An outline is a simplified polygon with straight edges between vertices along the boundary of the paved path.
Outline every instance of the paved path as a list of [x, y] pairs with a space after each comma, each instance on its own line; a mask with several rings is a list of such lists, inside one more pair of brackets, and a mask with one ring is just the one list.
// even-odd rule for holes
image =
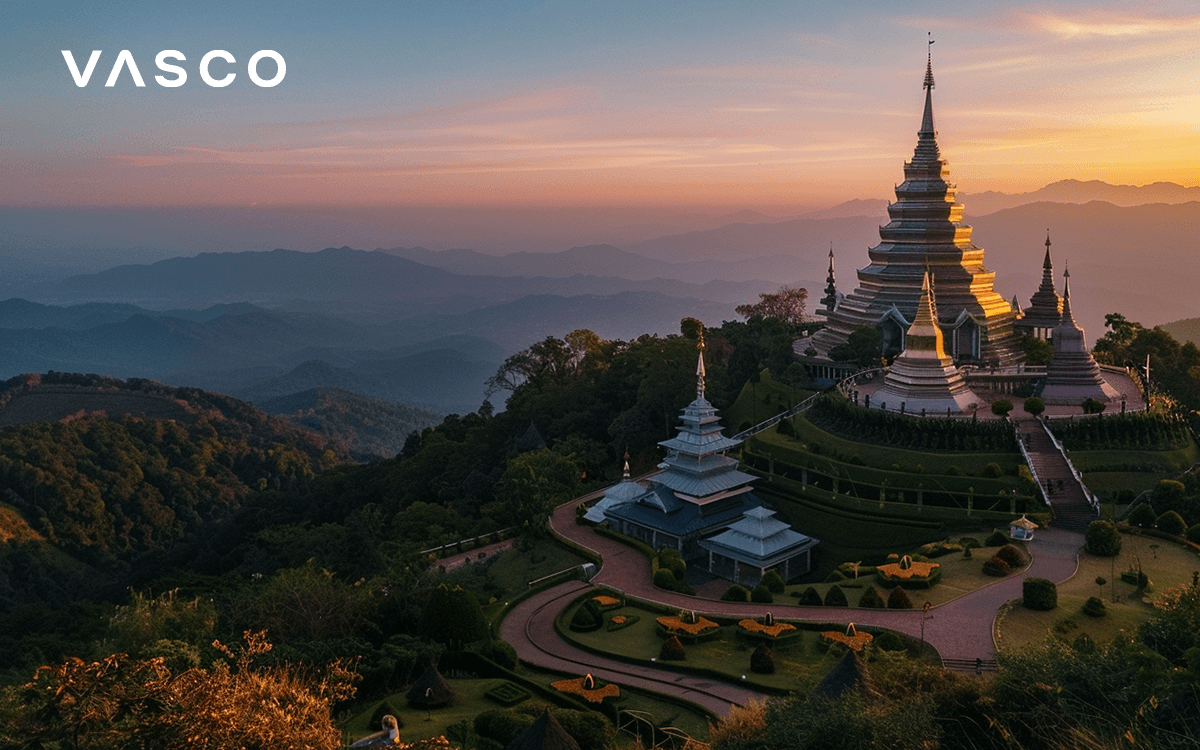
[[458, 553], [440, 558], [431, 565], [435, 568], [441, 568], [448, 572], [468, 563], [480, 562], [512, 547], [513, 539], [507, 539], [468, 552]]
[[[501, 624], [501, 636], [514, 646], [520, 659], [535, 666], [571, 674], [592, 673], [609, 680], [691, 700], [722, 716], [727, 714], [731, 705], [765, 697], [734, 685], [608, 660], [581, 650], [566, 642], [554, 629], [554, 617], [580, 593], [596, 585], [604, 585], [634, 597], [674, 607], [719, 616], [760, 616], [769, 610], [777, 617], [812, 621], [847, 622], [888, 628], [919, 638], [922, 633], [922, 610], [888, 610], [724, 602], [664, 591], [653, 586], [645, 557], [638, 551], [575, 523], [575, 506], [588, 499], [582, 498], [557, 508], [550, 521], [555, 532], [602, 555], [602, 567], [590, 584], [571, 582], [540, 592], [513, 608]], [[931, 609], [925, 620], [924, 637], [947, 660], [993, 659], [995, 655], [992, 627], [997, 611], [1007, 602], [1021, 596], [1023, 578], [1036, 575], [1059, 583], [1075, 574], [1082, 533], [1053, 528], [1037, 530], [1034, 540], [1026, 545], [1034, 560], [1027, 569]]]

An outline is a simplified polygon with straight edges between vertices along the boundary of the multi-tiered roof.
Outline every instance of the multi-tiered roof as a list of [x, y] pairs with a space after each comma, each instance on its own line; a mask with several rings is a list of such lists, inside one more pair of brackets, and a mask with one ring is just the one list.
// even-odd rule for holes
[[1063, 299], [1056, 292], [1053, 276], [1053, 266], [1051, 258], [1051, 242], [1048, 234], [1045, 242], [1046, 250], [1043, 265], [1043, 275], [1041, 284], [1030, 300], [1030, 307], [1026, 308], [1023, 317], [1015, 324], [1018, 328], [1026, 330], [1037, 338], [1047, 339], [1051, 337], [1053, 329], [1058, 326], [1062, 319]]
[[1052, 332], [1053, 356], [1047, 370], [1046, 383], [1042, 393], [1043, 402], [1050, 404], [1078, 405], [1088, 398], [1094, 398], [1103, 402], [1113, 401], [1120, 397], [1119, 392], [1104, 379], [1086, 344], [1085, 332], [1074, 320], [1070, 305], [1069, 268], [1064, 273], [1064, 288], [1061, 320]]
[[811, 338], [818, 359], [825, 359], [832, 348], [846, 341], [855, 328], [862, 325], [881, 328], [886, 355], [901, 352], [905, 333], [915, 317], [920, 300], [923, 272], [928, 265], [938, 292], [940, 326], [947, 334], [947, 350], [956, 362], [973, 361], [1008, 363], [1021, 359], [1012, 329], [1015, 315], [1010, 304], [993, 289], [994, 274], [983, 266], [984, 251], [971, 243], [971, 227], [962, 223], [963, 206], [955, 202], [956, 187], [949, 182], [948, 163], [941, 158], [934, 122], [931, 93], [934, 86], [931, 59], [927, 61], [924, 110], [913, 159], [904, 165], [904, 180], [895, 190], [897, 200], [888, 207], [889, 223], [879, 229], [881, 243], [869, 250], [870, 264], [858, 271], [858, 287], [839, 302], [837, 309], [829, 313], [826, 327]]

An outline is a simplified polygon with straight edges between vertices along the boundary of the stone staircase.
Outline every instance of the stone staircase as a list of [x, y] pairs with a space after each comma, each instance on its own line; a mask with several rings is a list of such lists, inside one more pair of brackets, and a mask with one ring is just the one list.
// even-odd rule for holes
[[1084, 532], [1089, 523], [1097, 518], [1096, 512], [1090, 504], [1073, 475], [1070, 465], [1058, 450], [1039, 422], [1031, 418], [1018, 422], [1033, 469], [1041, 484], [1042, 492], [1047, 498], [1054, 511], [1055, 519], [1052, 525], [1063, 529]]

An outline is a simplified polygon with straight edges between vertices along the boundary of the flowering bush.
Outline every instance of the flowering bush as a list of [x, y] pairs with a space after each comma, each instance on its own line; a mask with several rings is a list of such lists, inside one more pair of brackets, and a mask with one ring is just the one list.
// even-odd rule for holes
[[620, 696], [620, 690], [618, 686], [610, 683], [602, 684], [590, 674], [583, 677], [552, 682], [551, 686], [560, 692], [579, 695], [588, 701], [594, 703], [601, 703], [608, 698], [615, 698]]

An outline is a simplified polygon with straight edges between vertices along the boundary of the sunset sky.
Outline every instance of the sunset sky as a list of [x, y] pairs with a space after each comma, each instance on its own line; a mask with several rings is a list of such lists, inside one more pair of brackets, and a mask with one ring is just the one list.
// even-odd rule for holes
[[[737, 208], [823, 207], [854, 198], [889, 198], [919, 127], [927, 32], [933, 33], [934, 103], [940, 144], [961, 192], [1027, 192], [1064, 177], [1136, 184], [1160, 180], [1200, 184], [1200, 14], [1194, 2], [905, 2], [610, 2], [579, 0], [548, 2], [354, 2], [346, 9], [322, 2], [9, 2], [0, 24], [0, 205], [355, 205], [592, 206], [669, 205]], [[247, 79], [246, 62], [259, 49], [275, 49], [287, 60], [286, 78], [276, 88], [258, 88]], [[210, 49], [228, 49], [238, 63], [213, 69], [238, 75], [228, 88], [208, 88], [199, 77], [199, 59]], [[154, 82], [156, 53], [166, 48], [184, 52], [187, 84], [165, 89]], [[112, 89], [104, 86], [119, 50], [130, 49], [147, 85], [137, 89], [126, 71]], [[87, 88], [77, 88], [61, 54], [67, 48], [83, 66], [93, 49], [104, 51]]]

